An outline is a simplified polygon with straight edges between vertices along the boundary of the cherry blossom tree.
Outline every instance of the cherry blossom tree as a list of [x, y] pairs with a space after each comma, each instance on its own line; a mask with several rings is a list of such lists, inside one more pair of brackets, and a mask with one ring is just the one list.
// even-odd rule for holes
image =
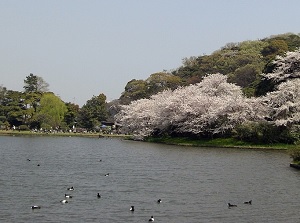
[[233, 129], [237, 125], [242, 123], [247, 120], [257, 120], [263, 117], [256, 111], [252, 107], [253, 102], [259, 105], [255, 99], [246, 99], [243, 95], [240, 87], [233, 84], [227, 83], [227, 76], [219, 74], [212, 74], [203, 79], [201, 83], [195, 85], [196, 89], [192, 90], [197, 94], [189, 99], [187, 104], [191, 111], [184, 121], [180, 123], [177, 131], [186, 132], [197, 135], [202, 134], [208, 135], [213, 134], [222, 134]]
[[265, 95], [266, 95], [266, 93], [278, 90], [278, 86], [282, 83], [292, 79], [299, 78], [300, 76], [300, 49], [297, 50], [293, 52], [288, 52], [283, 56], [277, 56], [275, 59], [266, 69], [270, 73], [262, 74], [261, 75], [261, 80], [256, 89], [256, 95], [260, 96]]
[[276, 67], [272, 73], [265, 74], [265, 77], [271, 80], [276, 84], [275, 91], [269, 92], [263, 99], [266, 103], [269, 115], [268, 119], [277, 126], [285, 126], [290, 127], [295, 124], [300, 124], [300, 89], [299, 91], [300, 83], [300, 50], [293, 52], [289, 52], [283, 57], [279, 57], [273, 62]]
[[281, 83], [290, 79], [299, 78], [300, 78], [300, 49], [297, 50], [293, 52], [287, 52], [285, 56], [277, 56], [275, 60], [273, 62], [274, 69], [272, 73], [265, 74], [264, 76], [268, 79], [273, 81], [277, 85]]
[[300, 122], [300, 79], [296, 79], [294, 80], [289, 80], [283, 83], [278, 86], [278, 90], [268, 93], [264, 98], [265, 101], [269, 110], [269, 119], [277, 126], [286, 126], [288, 127], [294, 124], [299, 124]]
[[[273, 62], [274, 69], [271, 73], [263, 74], [265, 83], [264, 86], [270, 91], [265, 95], [260, 98], [264, 105], [267, 112], [266, 119], [268, 120], [268, 124], [276, 128], [279, 134], [284, 136], [279, 136], [280, 140], [284, 142], [294, 142], [300, 139], [300, 133], [299, 135], [300, 125], [300, 89], [299, 91], [300, 83], [300, 51], [299, 49], [294, 52], [289, 52], [284, 56], [278, 56]], [[277, 138], [274, 135], [273, 138]]]
[[227, 76], [220, 74], [210, 74], [203, 78], [202, 82], [184, 87], [180, 87], [174, 90], [166, 90], [150, 97], [149, 99], [143, 99], [135, 101], [128, 105], [123, 106], [121, 111], [116, 117], [117, 121], [123, 125], [123, 131], [127, 133], [132, 133], [142, 138], [160, 133], [196, 136], [211, 136], [215, 134], [220, 135], [229, 133], [238, 126], [249, 123], [256, 123], [259, 125], [272, 126], [279, 129], [283, 129], [283, 131], [295, 129], [300, 123], [300, 50], [293, 52], [288, 52], [285, 57], [278, 57], [274, 62], [274, 68], [272, 73], [263, 74], [264, 78], [270, 81], [274, 84], [274, 90], [263, 96], [255, 98], [246, 98], [243, 94], [239, 86], [227, 82]]
[[204, 78], [199, 84], [176, 88], [174, 91], [166, 90], [153, 96], [149, 99], [143, 99], [132, 102], [130, 105], [125, 105], [120, 113], [116, 117], [117, 121], [122, 123], [124, 132], [133, 133], [142, 137], [148, 136], [158, 131], [159, 132], [183, 134], [198, 135], [221, 134], [231, 130], [237, 125], [247, 120], [257, 120], [263, 117], [258, 106], [253, 106], [253, 104], [260, 105], [256, 99], [248, 99], [243, 96], [241, 88], [233, 84], [227, 83], [227, 77], [221, 74], [211, 74]]

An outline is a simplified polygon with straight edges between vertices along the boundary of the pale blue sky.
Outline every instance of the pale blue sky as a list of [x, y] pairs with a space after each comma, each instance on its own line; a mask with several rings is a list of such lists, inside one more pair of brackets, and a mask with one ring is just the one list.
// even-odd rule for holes
[[230, 42], [237, 42], [261, 39], [273, 35], [291, 32], [296, 34], [300, 33], [299, 15], [300, 5], [300, 0], [158, 0], [7, 0], [0, 0], [0, 79], [0, 85], [12, 90], [23, 91], [24, 79], [31, 73], [41, 77], [50, 85], [49, 89], [66, 102], [75, 102], [81, 106], [94, 95], [104, 93], [107, 97], [108, 101], [119, 98], [127, 82], [133, 79], [146, 79], [153, 73], [178, 68], [181, 64], [182, 58], [209, 54]]

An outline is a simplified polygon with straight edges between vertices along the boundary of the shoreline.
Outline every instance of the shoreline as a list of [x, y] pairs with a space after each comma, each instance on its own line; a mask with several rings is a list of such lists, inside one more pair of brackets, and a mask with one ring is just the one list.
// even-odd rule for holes
[[116, 134], [112, 134], [86, 133], [70, 133], [68, 132], [64, 133], [60, 132], [56, 133], [45, 133], [35, 132], [25, 131], [21, 131], [13, 130], [15, 131], [10, 130], [6, 131], [7, 130], [0, 130], [0, 136], [49, 136], [68, 137], [80, 137], [95, 138], [99, 138], [112, 137], [127, 138], [131, 136], [126, 135]]
[[[298, 145], [280, 144], [263, 144], [265, 145], [257, 144], [252, 144], [239, 141], [236, 141], [232, 139], [210, 139], [202, 140], [204, 139], [195, 140], [184, 138], [149, 138], [143, 142], [156, 143], [170, 145], [174, 145], [192, 147], [209, 147], [226, 148], [249, 149], [277, 150], [287, 150], [290, 148], [296, 148]], [[65, 132], [67, 133], [45, 133], [25, 131], [9, 130], [0, 130], [0, 136], [46, 136], [69, 137], [78, 137], [97, 138], [114, 137], [121, 138], [129, 140], [134, 140], [131, 135], [117, 134], [81, 133]]]
[[232, 138], [227, 138], [205, 139], [200, 139], [196, 140], [184, 138], [147, 138], [146, 142], [158, 143], [170, 145], [188, 146], [195, 147], [208, 147], [227, 148], [248, 149], [272, 150], [286, 150], [294, 148], [298, 148], [298, 146], [297, 145], [287, 144], [254, 144], [248, 143], [241, 141], [236, 140]]

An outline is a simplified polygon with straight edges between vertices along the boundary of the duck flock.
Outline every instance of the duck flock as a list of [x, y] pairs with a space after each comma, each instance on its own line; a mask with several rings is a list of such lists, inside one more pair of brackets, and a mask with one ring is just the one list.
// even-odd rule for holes
[[[73, 196], [69, 194], [65, 194], [65, 197], [66, 199], [61, 200], [60, 203], [65, 204], [69, 203], [67, 199], [69, 199], [73, 198]], [[31, 209], [41, 209], [41, 206], [37, 205], [33, 205], [32, 207], [31, 205]], [[154, 222], [154, 216], [151, 216], [148, 221], [150, 222]], [[73, 191], [75, 190], [73, 186], [72, 187], [68, 187], [67, 190], [69, 191]], [[135, 210], [134, 206], [131, 206], [129, 210], [132, 212], [136, 211]], [[99, 199], [100, 197], [101, 199], [101, 197], [100, 193], [97, 193], [96, 197]], [[158, 198], [157, 203], [161, 203], [162, 201], [163, 200], [159, 199]], [[107, 174], [104, 176], [108, 176]]]
[[[73, 195], [65, 193], [65, 196], [64, 194], [65, 199], [61, 200], [60, 201], [61, 204], [65, 204], [69, 203], [68, 199], [72, 199], [73, 197]], [[31, 208], [33, 210], [40, 209], [43, 207], [39, 205], [32, 205]], [[70, 186], [72, 187], [67, 187], [67, 191], [69, 191], [70, 192], [75, 190], [74, 186]], [[150, 222], [154, 222], [154, 216], [152, 215], [149, 219], [148, 221]], [[135, 211], [135, 207], [133, 206], [131, 206], [129, 210], [129, 211], [133, 212]], [[101, 198], [101, 194], [98, 192], [96, 196], [96, 198], [100, 199]], [[159, 199], [158, 198], [157, 203], [161, 203], [162, 201], [163, 200]], [[109, 175], [109, 173], [107, 173], [103, 176], [108, 177]], [[27, 161], [32, 161], [29, 159], [27, 159]], [[40, 164], [37, 164], [37, 166], [40, 166]], [[102, 161], [101, 159], [100, 162]]]
[[[66, 204], [70, 202], [68, 200], [73, 198], [73, 195], [65, 193], [64, 197], [66, 198], [60, 201], [61, 204]], [[227, 203], [228, 209], [237, 207], [237, 204]], [[32, 205], [31, 208], [32, 210], [41, 209], [41, 206], [39, 205]], [[74, 186], [70, 186], [72, 187], [67, 187], [67, 191], [69, 191], [70, 192], [75, 190]], [[252, 200], [247, 201], [243, 202], [243, 204], [248, 205], [252, 205]], [[134, 212], [135, 210], [135, 206], [131, 206], [129, 209], [129, 211]], [[150, 222], [154, 222], [154, 216], [152, 215], [149, 219], [148, 221]], [[99, 192], [96, 194], [96, 198], [100, 199], [101, 198], [101, 194]], [[160, 203], [162, 202], [162, 199], [159, 199], [155, 202]], [[109, 173], [107, 173], [103, 176], [108, 177], [109, 175]], [[29, 159], [27, 159], [27, 161], [32, 161]], [[37, 164], [37, 166], [40, 166], [40, 164]], [[101, 159], [100, 162], [102, 161]]]

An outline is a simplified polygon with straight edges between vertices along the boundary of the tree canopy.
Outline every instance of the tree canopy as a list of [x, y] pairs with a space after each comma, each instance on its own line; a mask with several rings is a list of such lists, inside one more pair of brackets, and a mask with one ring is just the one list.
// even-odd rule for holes
[[166, 89], [165, 80], [157, 78], [153, 79], [152, 86], [149, 81], [150, 80], [162, 73], [171, 74], [174, 81], [170, 83], [170, 88], [175, 89], [176, 87], [199, 83], [208, 74], [220, 73], [229, 77], [227, 82], [234, 83], [242, 88], [243, 92], [247, 97], [258, 96], [264, 94], [260, 89], [261, 81], [264, 89], [269, 83], [264, 84], [264, 80], [260, 74], [265, 73], [271, 73], [274, 68], [273, 62], [277, 55], [284, 56], [287, 51], [294, 51], [300, 47], [300, 35], [290, 33], [272, 36], [259, 40], [249, 41], [249, 40], [237, 43], [228, 43], [225, 46], [209, 55], [194, 56], [183, 58], [181, 66], [169, 72], [160, 72], [152, 74], [145, 80], [133, 80], [127, 83], [125, 90], [119, 99], [122, 104], [128, 104], [132, 101], [144, 98], [150, 98], [150, 96]]
[[[284, 142], [293, 142], [299, 139], [300, 109], [300, 92], [299, 88], [300, 84], [300, 49], [293, 52], [287, 52], [285, 56], [278, 56], [273, 62], [274, 68], [272, 73], [262, 74], [263, 78], [269, 80], [273, 83], [274, 89], [263, 96], [247, 98], [243, 93], [241, 87], [227, 81], [227, 76], [219, 73], [205, 76], [200, 83], [195, 84], [178, 88], [174, 90], [169, 89], [152, 96], [148, 99], [142, 99], [134, 101], [131, 104], [123, 106], [121, 111], [116, 117], [123, 127], [124, 133], [133, 133], [140, 137], [144, 137], [162, 135], [179, 135], [183, 136], [188, 135], [194, 137], [206, 137], [232, 135], [237, 134], [239, 137], [250, 138], [244, 134], [248, 130], [248, 136], [252, 128], [257, 128], [254, 132], [260, 131], [269, 142], [275, 141]], [[236, 129], [239, 129], [241, 133], [237, 133]]]
[[90, 100], [88, 100], [84, 106], [80, 109], [78, 117], [78, 123], [83, 127], [88, 129], [92, 129], [96, 126], [97, 126], [101, 125], [101, 121], [105, 121], [106, 120], [108, 115], [107, 112], [105, 104], [106, 104], [106, 96], [102, 93], [97, 96], [93, 96]]
[[31, 72], [30, 75], [26, 77], [26, 79], [24, 81], [24, 88], [26, 93], [31, 93], [44, 92], [48, 91], [49, 84], [47, 82], [46, 83], [42, 77], [34, 75]]
[[78, 128], [85, 128], [94, 131], [101, 126], [101, 121], [105, 121], [108, 117], [106, 98], [104, 94], [93, 96], [81, 109], [78, 105], [68, 102], [64, 102], [52, 92], [48, 91], [49, 84], [41, 77], [31, 74], [24, 79], [24, 92], [8, 90], [6, 87], [0, 86], [0, 129], [5, 129], [18, 127], [25, 130], [30, 129], [36, 130], [41, 129], [46, 131], [50, 130], [73, 131], [75, 126]]
[[117, 119], [123, 126], [124, 130], [144, 137], [159, 133], [186, 135], [186, 134], [198, 136], [209, 136], [215, 134], [222, 134], [233, 129], [236, 125], [248, 120], [257, 120], [262, 117], [258, 116], [257, 107], [252, 106], [254, 101], [244, 97], [242, 93], [241, 88], [233, 84], [227, 82], [227, 77], [221, 74], [213, 74], [207, 76], [198, 84], [179, 88], [175, 90], [166, 90], [153, 96], [149, 99], [141, 99], [133, 102], [129, 105], [125, 105], [117, 117]]
[[183, 58], [181, 66], [172, 70], [152, 73], [144, 80], [133, 79], [127, 83], [119, 99], [108, 103], [104, 94], [91, 97], [81, 108], [77, 105], [69, 102], [64, 102], [48, 89], [49, 85], [42, 77], [30, 73], [24, 80], [24, 92], [9, 90], [4, 86], [0, 85], [0, 125], [1, 129], [16, 126], [33, 129], [46, 128], [59, 128], [70, 131], [75, 127], [93, 131], [98, 131], [103, 122], [123, 122], [123, 131], [145, 136], [165, 134], [176, 135], [185, 135], [195, 137], [209, 137], [227, 134], [242, 138], [261, 139], [268, 135], [268, 141], [274, 141], [274, 136], [284, 138], [291, 142], [297, 138], [298, 114], [298, 108], [299, 62], [300, 35], [288, 33], [253, 41], [245, 41], [237, 43], [230, 43], [208, 55], [194, 56]]
[[67, 108], [65, 104], [60, 98], [49, 92], [50, 93], [47, 93], [43, 94], [40, 100], [40, 105], [38, 108], [37, 112], [34, 116], [35, 119], [40, 121], [40, 124], [42, 128], [50, 128], [48, 127], [55, 129], [60, 127], [64, 118], [65, 113], [67, 112]]

